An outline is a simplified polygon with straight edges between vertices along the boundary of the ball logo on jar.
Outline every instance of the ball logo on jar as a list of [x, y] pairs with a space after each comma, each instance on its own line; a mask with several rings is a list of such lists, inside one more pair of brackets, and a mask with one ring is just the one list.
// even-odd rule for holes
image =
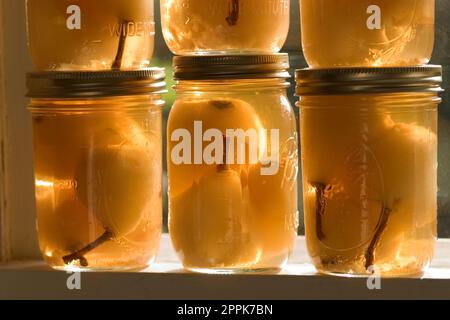
[[224, 132], [218, 129], [209, 129], [203, 132], [203, 126], [202, 121], [194, 121], [194, 138], [189, 130], [183, 128], [179, 128], [173, 131], [170, 138], [172, 142], [177, 143], [171, 151], [171, 159], [174, 165], [189, 165], [191, 164], [200, 165], [204, 164], [209, 165], [243, 165], [247, 164], [254, 165], [260, 163], [262, 164], [260, 171], [261, 175], [270, 176], [275, 175], [279, 172], [280, 164], [279, 146], [280, 134], [279, 129], [250, 129], [246, 130], [242, 129], [228, 129]]
[[377, 5], [370, 5], [367, 9], [367, 13], [371, 15], [369, 17], [367, 20], [367, 28], [370, 30], [381, 30], [381, 8]]
[[81, 30], [81, 8], [77, 5], [71, 5], [67, 7], [67, 11], [66, 12], [69, 16], [66, 21], [66, 26], [68, 30]]
[[280, 154], [282, 159], [286, 159], [286, 164], [284, 167], [282, 186], [286, 185], [291, 189], [296, 187], [297, 179], [299, 170], [298, 163], [298, 137], [296, 133], [291, 137], [289, 138], [283, 143]]

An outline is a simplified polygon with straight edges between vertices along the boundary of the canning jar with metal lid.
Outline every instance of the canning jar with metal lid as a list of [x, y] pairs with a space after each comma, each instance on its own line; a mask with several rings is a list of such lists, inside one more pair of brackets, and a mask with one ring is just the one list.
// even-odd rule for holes
[[148, 67], [153, 54], [155, 29], [154, 16], [154, 0], [79, 0], [75, 1], [59, 0], [27, 0], [27, 23], [29, 47], [33, 61], [38, 71], [106, 70], [113, 69], [134, 70]]
[[299, 0], [300, 4], [303, 52], [310, 68], [353, 67], [414, 66], [429, 63], [434, 46], [435, 24], [435, 0], [321, 0]]
[[288, 35], [290, 16], [290, 0], [161, 0], [161, 16], [163, 33], [167, 44], [172, 52], [179, 55], [208, 54], [238, 54], [275, 53], [280, 51]]
[[155, 256], [159, 245], [162, 223], [162, 108], [165, 102], [160, 98], [165, 89], [164, 69], [149, 69], [135, 72], [84, 72], [32, 73], [28, 75], [28, 84], [33, 127], [37, 225], [41, 252], [47, 263], [56, 269], [85, 270], [119, 270], [143, 268], [149, 265]]
[[398, 276], [418, 274], [428, 266], [432, 258], [436, 239], [437, 201], [437, 108], [440, 100], [441, 66], [425, 66], [406, 68], [358, 68], [318, 70], [306, 69], [297, 71], [297, 93], [299, 97], [302, 155], [304, 206], [307, 247], [314, 264], [320, 272], [337, 274], [364, 274], [376, 272], [389, 276]]
[[285, 264], [293, 248], [298, 226], [297, 189], [298, 153], [295, 115], [287, 97], [288, 56], [284, 54], [256, 56], [174, 57], [175, 88], [177, 97], [169, 116], [168, 128], [169, 228], [173, 244], [186, 269], [203, 272], [230, 272], [278, 269]]

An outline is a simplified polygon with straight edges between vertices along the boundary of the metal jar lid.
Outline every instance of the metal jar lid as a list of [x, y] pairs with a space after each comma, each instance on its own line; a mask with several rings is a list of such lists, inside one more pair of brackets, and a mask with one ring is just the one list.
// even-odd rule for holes
[[414, 67], [394, 67], [372, 68], [353, 68], [331, 69], [306, 69], [296, 70], [296, 96], [319, 95], [325, 95], [387, 93], [412, 92], [439, 92], [443, 91], [441, 87], [442, 79], [442, 67], [435, 65], [426, 65]]
[[153, 94], [157, 94], [166, 92], [165, 73], [165, 69], [161, 68], [149, 68], [137, 71], [103, 71], [81, 72], [37, 72], [27, 74], [27, 84], [28, 90], [27, 97], [34, 98], [56, 98], [60, 99], [69, 98], [93, 98], [98, 97], [121, 96]]
[[281, 54], [252, 55], [202, 56], [177, 56], [173, 58], [174, 76], [174, 80], [221, 80], [244, 79], [279, 78], [285, 79], [290, 77], [288, 70], [289, 68], [289, 58], [288, 54]]

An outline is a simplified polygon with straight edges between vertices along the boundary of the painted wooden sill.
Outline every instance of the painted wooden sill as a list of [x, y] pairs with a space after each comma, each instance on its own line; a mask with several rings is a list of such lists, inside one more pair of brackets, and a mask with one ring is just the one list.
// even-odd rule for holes
[[82, 273], [81, 278], [81, 290], [68, 290], [66, 284], [69, 274], [50, 270], [42, 261], [14, 262], [0, 265], [0, 299], [290, 299], [407, 299], [450, 299], [450, 240], [439, 240], [434, 261], [429, 270], [420, 278], [406, 279], [381, 279], [381, 290], [368, 290], [366, 278], [341, 278], [317, 275], [308, 261], [303, 237], [298, 238], [295, 253], [286, 269], [278, 274], [207, 275], [188, 273], [183, 271], [173, 251], [168, 235], [162, 237], [161, 252], [153, 266], [146, 271], [131, 273]]

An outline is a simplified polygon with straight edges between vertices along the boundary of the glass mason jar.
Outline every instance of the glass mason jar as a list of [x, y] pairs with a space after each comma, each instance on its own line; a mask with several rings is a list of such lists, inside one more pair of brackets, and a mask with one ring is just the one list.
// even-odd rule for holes
[[195, 271], [219, 273], [279, 269], [285, 264], [293, 248], [298, 225], [297, 190], [298, 152], [295, 116], [286, 94], [287, 81], [288, 56], [283, 54], [257, 56], [175, 57], [174, 62], [177, 98], [170, 113], [168, 125], [169, 223], [169, 228], [173, 244], [185, 268]]
[[441, 68], [436, 66], [409, 68], [360, 68], [317, 70], [306, 69], [297, 71], [297, 93], [300, 97], [298, 104], [300, 108], [304, 205], [307, 248], [314, 264], [320, 272], [336, 274], [365, 274], [376, 272], [386, 276], [402, 276], [418, 274], [428, 266], [432, 258], [436, 239], [437, 199], [437, 107], [441, 100], [437, 95], [441, 81]]
[[347, 67], [355, 67], [368, 66], [372, 67], [393, 66], [414, 66], [428, 63], [431, 57], [434, 44], [435, 6], [435, 0], [324, 0], [320, 1], [312, 0], [300, 0], [303, 53], [308, 63], [311, 68]]
[[290, 10], [290, 0], [161, 0], [161, 15], [163, 34], [168, 46], [173, 53], [178, 55], [211, 54], [274, 53], [279, 52], [284, 44], [289, 30]]
[[103, 70], [116, 69], [133, 70], [149, 67], [154, 48], [155, 25], [154, 20], [154, 5], [153, 0], [78, 0], [74, 1], [62, 0], [27, 0], [27, 10], [29, 47], [34, 64], [39, 71]]
[[28, 76], [28, 81], [34, 140], [35, 181], [38, 231], [41, 252], [47, 263], [53, 268], [75, 270], [123, 270], [144, 268], [152, 262], [159, 247], [162, 224], [162, 108], [164, 103], [160, 96], [165, 86], [163, 69], [148, 69], [136, 72], [33, 73]]

